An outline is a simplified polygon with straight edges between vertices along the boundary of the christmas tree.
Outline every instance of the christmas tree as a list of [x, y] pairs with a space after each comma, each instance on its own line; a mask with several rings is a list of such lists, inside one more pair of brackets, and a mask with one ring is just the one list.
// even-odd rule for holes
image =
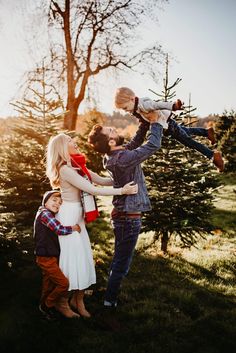
[[[208, 233], [211, 229], [210, 215], [213, 208], [212, 199], [213, 201], [212, 190], [219, 184], [212, 173], [210, 164], [205, 158], [195, 151], [183, 146], [175, 140], [163, 135], [162, 145], [161, 149], [153, 156], [144, 163], [144, 171], [147, 183], [148, 190], [152, 206], [151, 212], [145, 213], [143, 220], [143, 229], [145, 232], [154, 231], [154, 240], [161, 238], [161, 250], [167, 252], [168, 242], [173, 235], [177, 237], [184, 246], [190, 246], [196, 243], [200, 237]], [[181, 81], [178, 79], [171, 85], [169, 85], [168, 78], [168, 66], [169, 64], [167, 56], [166, 65], [166, 72], [164, 80], [164, 89], [159, 96], [166, 101], [175, 96], [172, 91], [176, 85]], [[187, 111], [181, 113], [181, 120], [191, 120], [190, 112], [196, 110], [191, 108], [190, 103]]]

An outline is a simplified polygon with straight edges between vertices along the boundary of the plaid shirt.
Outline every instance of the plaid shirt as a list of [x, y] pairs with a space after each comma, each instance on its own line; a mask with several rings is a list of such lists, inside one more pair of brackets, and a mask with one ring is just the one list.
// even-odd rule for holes
[[70, 226], [64, 226], [56, 219], [54, 214], [50, 211], [48, 209], [44, 209], [41, 214], [40, 221], [41, 219], [42, 224], [43, 224], [58, 235], [67, 235], [72, 233], [72, 227]]

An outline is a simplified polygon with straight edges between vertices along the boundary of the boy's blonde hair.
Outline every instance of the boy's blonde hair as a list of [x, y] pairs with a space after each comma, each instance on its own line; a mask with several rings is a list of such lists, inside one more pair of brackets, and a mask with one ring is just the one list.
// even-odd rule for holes
[[121, 87], [117, 89], [115, 96], [115, 104], [116, 108], [122, 107], [121, 106], [129, 101], [130, 101], [130, 99], [135, 97], [135, 94], [130, 88], [126, 87]]
[[60, 187], [59, 178], [59, 171], [61, 166], [66, 163], [67, 165], [71, 165], [69, 152], [68, 151], [69, 136], [63, 133], [62, 133], [50, 138], [49, 142], [47, 146], [46, 159], [46, 174], [50, 181], [51, 186], [54, 188], [58, 188]]

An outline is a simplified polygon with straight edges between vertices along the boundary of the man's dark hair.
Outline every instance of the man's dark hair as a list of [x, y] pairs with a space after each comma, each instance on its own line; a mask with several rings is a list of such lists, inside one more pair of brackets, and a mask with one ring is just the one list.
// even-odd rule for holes
[[102, 153], [109, 153], [110, 151], [109, 140], [108, 136], [102, 133], [102, 126], [97, 124], [98, 125], [94, 125], [91, 131], [88, 136], [88, 141], [93, 147], [95, 151]]

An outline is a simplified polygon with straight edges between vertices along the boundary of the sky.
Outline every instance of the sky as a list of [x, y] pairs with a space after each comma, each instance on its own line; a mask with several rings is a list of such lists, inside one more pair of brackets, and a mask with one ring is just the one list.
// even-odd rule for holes
[[[169, 73], [170, 83], [174, 82], [178, 76], [182, 80], [176, 88], [176, 97], [187, 103], [191, 93], [191, 104], [197, 108], [196, 114], [201, 117], [211, 114], [222, 114], [224, 110], [236, 109], [236, 67], [235, 63], [236, 53], [236, 0], [169, 0], [169, 3], [163, 5], [158, 14], [159, 24], [150, 23], [150, 26], [143, 26], [144, 37], [149, 39], [150, 45], [155, 39], [161, 44], [164, 50], [170, 53], [173, 58], [170, 63]], [[24, 73], [32, 64], [32, 58], [29, 53], [24, 37], [23, 17], [18, 14], [22, 2], [30, 4], [31, 0], [10, 0], [6, 1], [0, 0], [0, 44], [1, 48], [0, 63], [0, 117], [4, 117], [15, 113], [13, 109], [9, 103], [16, 97]], [[110, 114], [114, 109], [113, 98], [116, 87], [127, 86], [134, 89], [138, 96], [156, 97], [149, 90], [160, 91], [162, 87], [162, 78], [160, 74], [159, 83], [135, 73], [123, 74], [115, 81], [109, 75], [98, 83], [96, 90], [98, 94], [97, 107]], [[86, 109], [85, 104], [81, 109]]]

